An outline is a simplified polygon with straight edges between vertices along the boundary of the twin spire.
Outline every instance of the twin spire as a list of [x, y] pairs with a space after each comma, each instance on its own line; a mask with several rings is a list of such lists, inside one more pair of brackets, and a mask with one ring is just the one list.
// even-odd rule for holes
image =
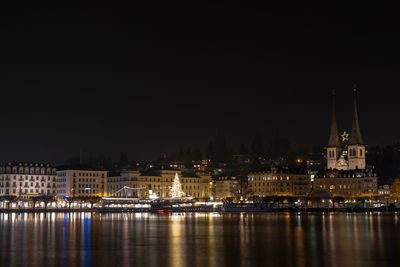
[[359, 145], [363, 144], [363, 141], [360, 129], [358, 116], [357, 101], [357, 90], [355, 85], [354, 88], [354, 111], [351, 136], [349, 143], [349, 145]]
[[[363, 144], [363, 141], [360, 129], [358, 116], [357, 101], [357, 91], [355, 85], [354, 87], [354, 108], [353, 119], [351, 135], [349, 143], [349, 145], [359, 145]], [[338, 130], [336, 117], [335, 98], [335, 91], [333, 91], [333, 101], [332, 116], [332, 120], [330, 136], [329, 140], [328, 147], [341, 147]]]
[[332, 120], [330, 136], [328, 144], [329, 147], [338, 147], [342, 146], [340, 144], [338, 129], [337, 124], [336, 114], [336, 110], [335, 105], [336, 107], [335, 100], [335, 92], [333, 89], [332, 96], [333, 101], [332, 110]]

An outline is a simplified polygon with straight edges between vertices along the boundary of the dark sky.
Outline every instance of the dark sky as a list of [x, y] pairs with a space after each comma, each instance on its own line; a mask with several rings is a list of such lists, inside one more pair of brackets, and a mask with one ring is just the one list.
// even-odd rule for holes
[[151, 159], [162, 153], [170, 153], [182, 147], [196, 147], [204, 149], [217, 132], [224, 132], [229, 144], [235, 147], [250, 140], [257, 131], [266, 137], [277, 131], [291, 140], [295, 147], [323, 145], [327, 142], [329, 131], [332, 87], [336, 89], [340, 129], [349, 131], [352, 117], [352, 87], [355, 82], [358, 86], [360, 118], [364, 139], [370, 145], [391, 143], [399, 140], [400, 133], [399, 80], [400, 45], [396, 17], [390, 7], [368, 6], [348, 6], [336, 7], [328, 3], [310, 6], [290, 5], [285, 7], [267, 6], [249, 6], [229, 3], [192, 6], [170, 5], [132, 6], [109, 6], [75, 9], [3, 9], [1, 16], [1, 48], [2, 54], [0, 66], [1, 102], [0, 161], [43, 161], [59, 163], [83, 149], [86, 155], [106, 154], [116, 157], [121, 150], [127, 152], [132, 159]]

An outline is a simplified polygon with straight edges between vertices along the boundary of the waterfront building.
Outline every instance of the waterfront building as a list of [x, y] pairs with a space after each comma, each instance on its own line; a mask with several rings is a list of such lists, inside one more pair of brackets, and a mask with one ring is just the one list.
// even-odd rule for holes
[[341, 170], [323, 170], [317, 173], [315, 177], [314, 184], [314, 189], [322, 189], [327, 191], [333, 196], [341, 196], [346, 198], [361, 197], [369, 197], [377, 194], [377, 177], [374, 169], [361, 169], [359, 170], [349, 170], [345, 171]]
[[391, 185], [391, 187], [390, 194], [392, 198], [396, 199], [400, 199], [400, 178], [396, 178]]
[[354, 88], [354, 103], [353, 120], [351, 134], [344, 133], [339, 137], [338, 127], [336, 122], [335, 101], [334, 95], [333, 100], [333, 104], [331, 130], [327, 149], [327, 169], [318, 171], [315, 175], [314, 184], [314, 189], [325, 190], [329, 192], [332, 196], [341, 196], [349, 198], [356, 197], [377, 195], [378, 191], [378, 179], [375, 170], [366, 166], [366, 148], [361, 133], [359, 122], [356, 93]]
[[221, 175], [213, 179], [213, 196], [218, 199], [223, 199], [235, 197], [238, 196], [237, 191], [240, 186], [240, 181], [239, 177], [233, 175], [221, 174]]
[[151, 168], [141, 172], [137, 171], [124, 171], [116, 175], [112, 175], [108, 180], [108, 194], [111, 195], [127, 186], [127, 190], [123, 190], [117, 193], [116, 196], [126, 196], [125, 192], [129, 192], [128, 197], [150, 198], [167, 198], [171, 196], [171, 190], [176, 173], [178, 175], [183, 191], [187, 197], [202, 198], [209, 198], [211, 191], [211, 177], [209, 174], [200, 172], [185, 172], [180, 169], [170, 168], [164, 168], [160, 170], [152, 169]]
[[379, 185], [378, 191], [378, 195], [381, 196], [390, 196], [391, 192], [391, 186], [387, 184], [386, 185], [380, 186]]
[[51, 164], [34, 163], [13, 162], [7, 163], [0, 166], [0, 195], [14, 195], [18, 196], [29, 195], [55, 195], [56, 191], [56, 170]]
[[136, 197], [140, 196], [140, 192], [144, 189], [136, 187], [138, 183], [137, 182], [140, 176], [140, 172], [136, 170], [127, 170], [122, 172], [114, 173], [109, 173], [107, 177], [107, 195], [111, 197]]
[[106, 196], [107, 180], [107, 171], [95, 169], [87, 166], [81, 165], [75, 166], [62, 166], [57, 169], [57, 197], [80, 197], [101, 196]]
[[261, 197], [268, 196], [292, 196], [305, 197], [310, 193], [311, 189], [311, 176], [306, 172], [301, 171], [297, 170], [291, 170], [287, 168], [272, 167], [271, 169], [264, 171], [257, 172], [253, 172], [249, 173], [248, 178], [248, 189], [251, 196], [257, 196]]
[[[331, 130], [327, 150], [327, 169], [334, 170], [349, 170], [366, 169], [366, 147], [363, 141], [360, 128], [359, 121], [357, 103], [356, 91], [354, 88], [354, 106], [352, 127], [351, 134], [345, 132], [340, 136], [339, 136], [338, 128], [336, 119], [335, 100], [335, 95], [333, 95], [333, 104], [332, 113]], [[339, 138], [342, 137], [342, 143]]]

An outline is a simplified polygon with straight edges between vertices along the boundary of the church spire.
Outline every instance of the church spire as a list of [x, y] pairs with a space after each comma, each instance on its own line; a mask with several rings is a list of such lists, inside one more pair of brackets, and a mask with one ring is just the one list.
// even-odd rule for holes
[[357, 89], [355, 84], [354, 87], [354, 111], [351, 136], [349, 143], [349, 145], [362, 145], [363, 143], [363, 141], [360, 129], [358, 116], [357, 101]]
[[335, 100], [335, 92], [333, 89], [332, 94], [333, 103], [332, 108], [332, 116], [331, 129], [330, 136], [329, 140], [328, 147], [340, 147], [340, 143], [338, 131], [336, 116], [336, 110], [335, 105], [336, 107]]

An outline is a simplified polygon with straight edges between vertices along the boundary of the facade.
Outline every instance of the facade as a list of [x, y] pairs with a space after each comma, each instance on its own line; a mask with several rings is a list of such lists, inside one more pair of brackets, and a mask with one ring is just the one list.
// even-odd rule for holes
[[62, 166], [57, 171], [57, 193], [56, 191], [58, 197], [79, 197], [102, 196], [106, 196], [107, 182], [107, 171], [98, 170], [83, 166]]
[[332, 120], [330, 136], [327, 148], [327, 168], [331, 170], [349, 170], [366, 169], [366, 147], [364, 144], [360, 129], [357, 105], [356, 91], [354, 88], [354, 109], [352, 127], [351, 133], [350, 135], [345, 132], [341, 135], [342, 139], [342, 143], [340, 140], [336, 118], [335, 103], [335, 96], [333, 96], [333, 101]]
[[[211, 188], [210, 184], [211, 180], [211, 175], [204, 173], [193, 173], [183, 172], [178, 169], [169, 169], [155, 170], [151, 169], [143, 172], [135, 171], [128, 171], [122, 172], [118, 175], [111, 176], [108, 180], [108, 193], [110, 196], [127, 185], [127, 190], [123, 190], [115, 194], [115, 196], [123, 196], [143, 198], [155, 197], [166, 198], [171, 197], [171, 188], [176, 174], [178, 174], [180, 183], [181, 183], [183, 191], [187, 197], [202, 198], [208, 198], [211, 192]], [[127, 196], [125, 192], [129, 192]]]
[[235, 176], [225, 175], [221, 175], [221, 176], [213, 180], [213, 196], [218, 199], [224, 199], [234, 197], [236, 196], [235, 191], [239, 188], [240, 184], [239, 178]]
[[380, 186], [378, 189], [378, 195], [381, 196], [390, 196], [391, 192], [391, 186], [389, 185], [382, 185], [384, 186]]
[[337, 126], [335, 110], [335, 102], [333, 102], [332, 122], [330, 136], [327, 148], [327, 170], [321, 170], [315, 175], [314, 186], [314, 190], [326, 190], [333, 196], [341, 196], [349, 198], [353, 197], [377, 195], [378, 191], [378, 179], [375, 170], [366, 166], [366, 148], [361, 133], [359, 122], [356, 95], [356, 90], [354, 90], [354, 107], [352, 129], [350, 135], [345, 132], [341, 135], [341, 140], [340, 140]]
[[364, 169], [362, 170], [350, 170], [346, 171], [340, 170], [323, 170], [316, 174], [314, 184], [314, 189], [322, 189], [328, 191], [333, 196], [341, 196], [346, 198], [359, 197], [367, 197], [378, 194], [377, 176], [373, 169]]
[[16, 162], [14, 163], [7, 163], [1, 166], [0, 167], [0, 195], [14, 195], [18, 196], [25, 195], [56, 195], [56, 169], [49, 164], [33, 163], [24, 163]]
[[400, 178], [396, 178], [391, 185], [391, 188], [390, 193], [391, 197], [398, 199], [400, 198]]
[[136, 197], [140, 196], [140, 191], [142, 191], [142, 188], [136, 188], [137, 182], [140, 175], [140, 171], [125, 171], [118, 173], [109, 173], [107, 177], [107, 196], [114, 197]]
[[291, 171], [288, 169], [271, 168], [271, 170], [260, 172], [251, 172], [248, 176], [248, 185], [249, 191], [252, 196], [257, 196], [261, 197], [268, 196], [292, 196], [305, 197], [310, 193], [311, 189], [311, 176], [306, 173]]

